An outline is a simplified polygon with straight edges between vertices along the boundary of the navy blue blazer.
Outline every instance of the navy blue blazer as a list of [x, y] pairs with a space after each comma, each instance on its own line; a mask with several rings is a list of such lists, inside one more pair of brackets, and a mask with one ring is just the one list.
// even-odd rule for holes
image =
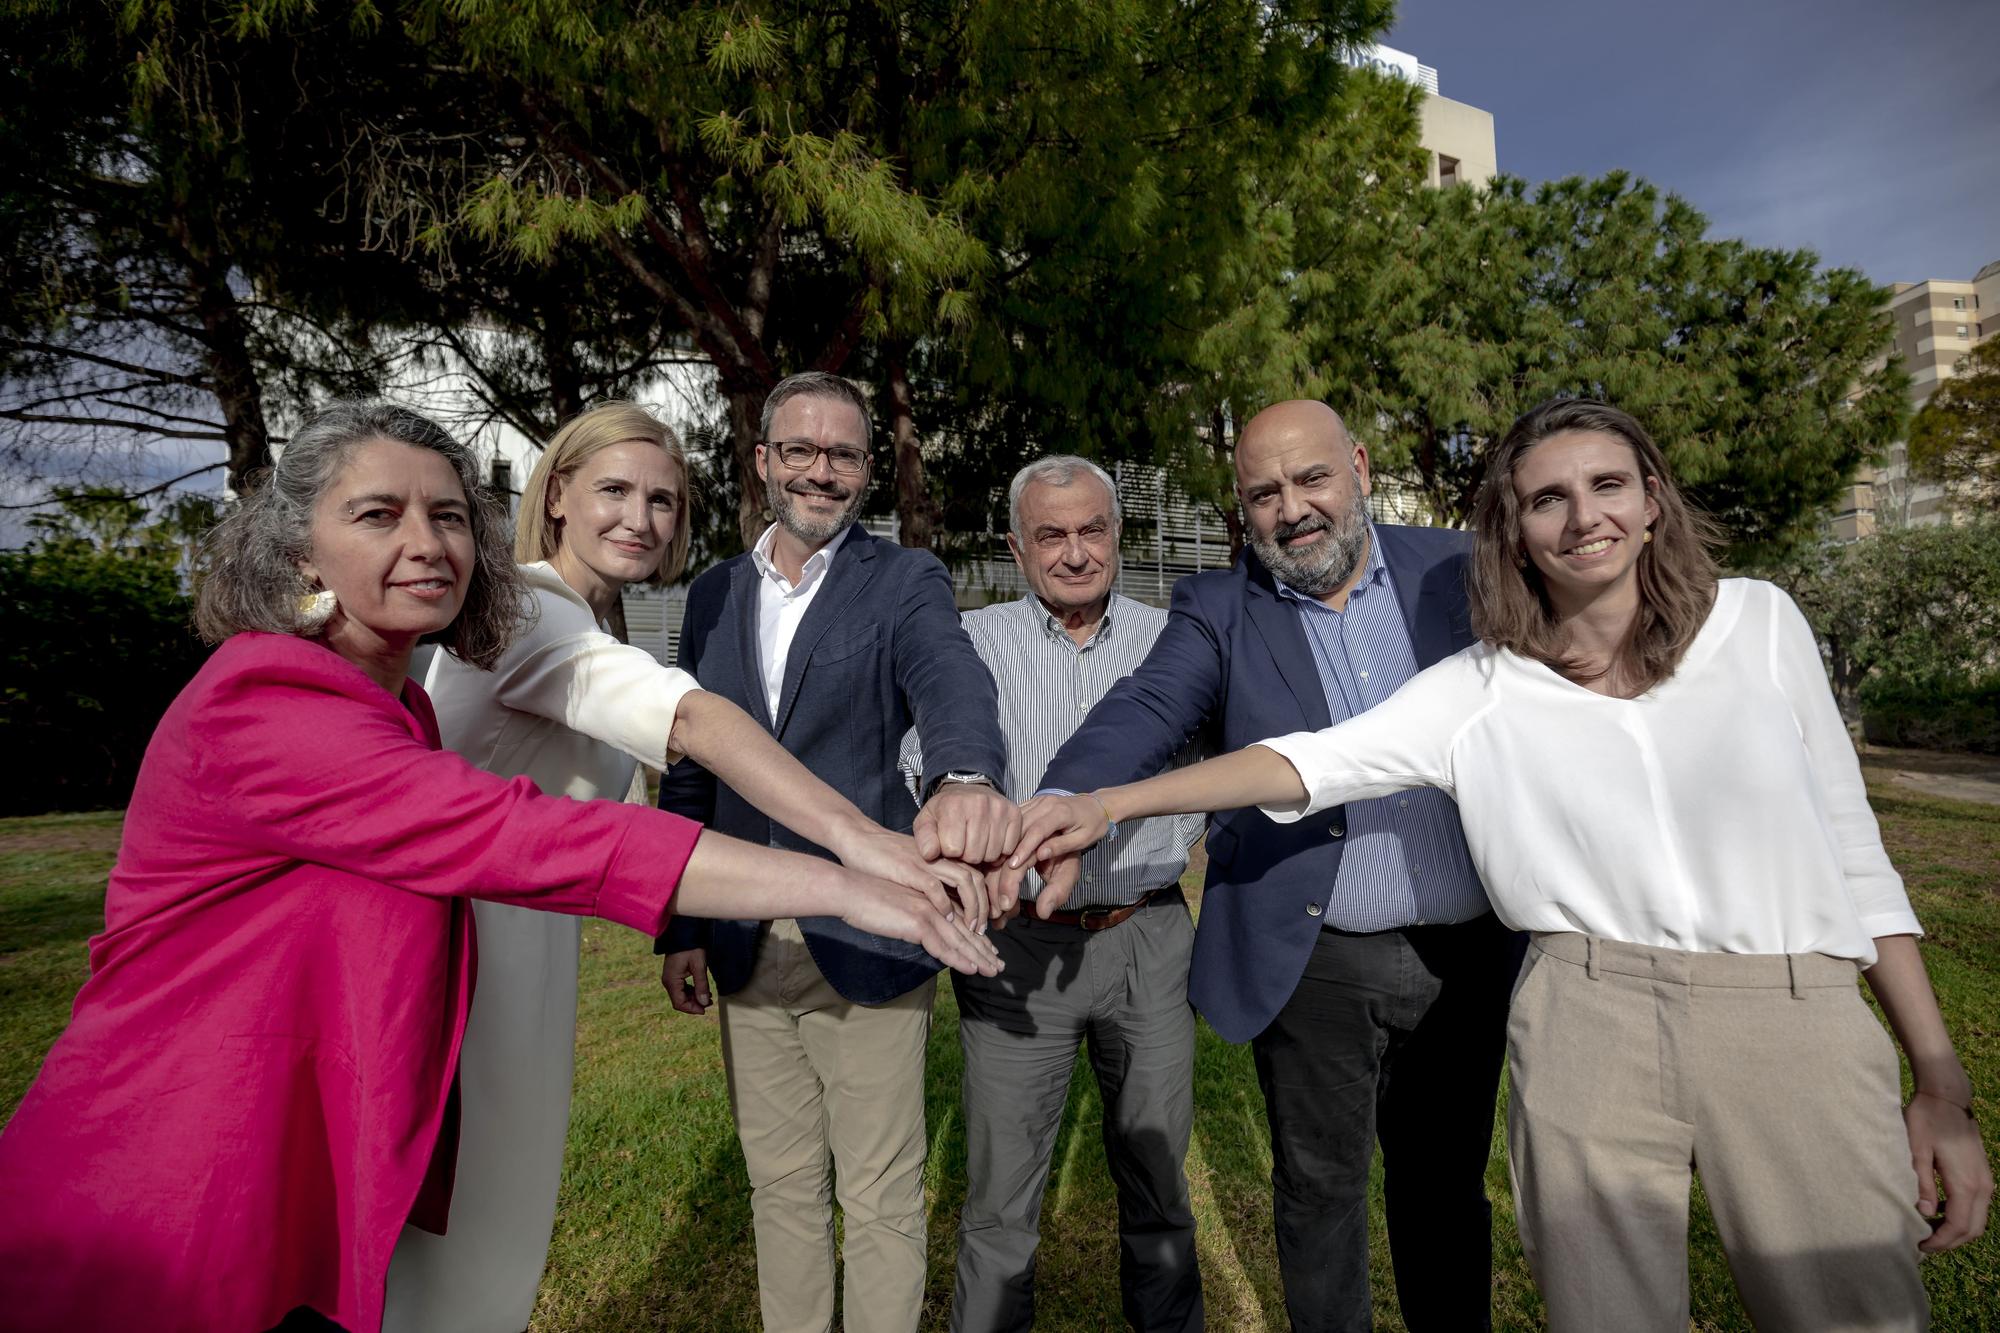
[[[759, 576], [747, 552], [706, 571], [690, 586], [678, 659], [705, 689], [727, 697], [763, 724], [786, 749], [870, 818], [896, 831], [909, 831], [917, 809], [897, 767], [901, 740], [914, 723], [933, 771], [977, 771], [998, 777], [1004, 762], [995, 685], [960, 622], [947, 569], [932, 554], [877, 540], [858, 525], [851, 528], [797, 630], [788, 654], [776, 718], [768, 708], [757, 641]], [[840, 994], [856, 1003], [882, 1003], [910, 991], [941, 966], [918, 946], [865, 933], [834, 917], [801, 918], [802, 933], [821, 972]], [[660, 807], [749, 842], [833, 858], [774, 821], [690, 759], [669, 768], [660, 785]], [[674, 918], [656, 946], [657, 953], [704, 946], [717, 989], [726, 995], [742, 988], [749, 979], [763, 923]]]
[[[1271, 575], [1248, 549], [1232, 568], [1186, 576], [1175, 586], [1168, 624], [1141, 667], [1112, 688], [1052, 760], [1041, 785], [1079, 791], [1128, 782], [1159, 772], [1197, 731], [1214, 752], [1228, 752], [1277, 735], [1331, 725], [1329, 707], [1297, 609], [1280, 599]], [[1290, 997], [1303, 974], [1335, 884], [1346, 828], [1344, 807], [1280, 826], [1252, 808], [1215, 814], [1207, 831], [1208, 868], [1189, 980], [1189, 997], [1218, 1033], [1231, 1042], [1247, 1041], [1266, 1027]], [[1421, 669], [1472, 644], [1465, 587], [1471, 540], [1452, 530], [1378, 525], [1376, 530]]]

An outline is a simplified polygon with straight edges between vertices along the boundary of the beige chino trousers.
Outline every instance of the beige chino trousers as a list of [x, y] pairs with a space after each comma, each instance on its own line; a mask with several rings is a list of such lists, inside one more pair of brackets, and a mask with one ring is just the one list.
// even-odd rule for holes
[[749, 984], [720, 1001], [721, 1033], [728, 1089], [751, 1184], [761, 1310], [766, 1333], [823, 1333], [833, 1327], [835, 1286], [833, 1203], [837, 1197], [844, 1217], [842, 1320], [847, 1333], [913, 1333], [921, 1313], [926, 1271], [924, 1071], [936, 978], [885, 1004], [870, 1007], [844, 1000], [820, 973], [794, 920], [780, 920], [764, 931]]
[[1555, 1333], [1685, 1333], [1689, 1319], [1687, 1240], [1691, 1172], [1698, 1171], [1744, 1305], [1760, 1331], [1913, 1330], [1928, 1327], [1928, 1309], [1915, 1246], [1930, 1231], [1915, 1209], [1916, 1181], [1901, 1116], [1898, 1056], [1885, 1030], [1858, 994], [1855, 962], [1823, 956], [1690, 953], [1565, 934], [1536, 935], [1515, 992], [1509, 1023], [1510, 1159], [1520, 1236]]

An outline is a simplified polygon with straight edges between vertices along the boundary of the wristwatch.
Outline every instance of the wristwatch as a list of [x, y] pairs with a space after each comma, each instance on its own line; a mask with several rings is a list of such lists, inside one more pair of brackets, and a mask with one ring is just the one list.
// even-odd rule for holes
[[977, 785], [991, 788], [996, 785], [988, 775], [976, 771], [964, 770], [951, 770], [941, 775], [931, 787], [929, 796], [935, 796], [941, 788], [948, 784], [963, 785]]

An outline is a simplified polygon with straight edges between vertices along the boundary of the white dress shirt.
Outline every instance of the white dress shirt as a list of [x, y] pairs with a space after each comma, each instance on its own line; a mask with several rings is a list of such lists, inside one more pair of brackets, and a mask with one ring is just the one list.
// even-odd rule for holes
[[1291, 822], [1344, 802], [1418, 786], [1439, 787], [1457, 800], [1471, 853], [1499, 918], [1519, 930], [1574, 932], [1678, 950], [1767, 954], [1817, 952], [1873, 964], [1876, 936], [1921, 933], [1868, 804], [1857, 758], [1832, 699], [1815, 640], [1801, 613], [1782, 590], [1758, 580], [1722, 580], [1714, 607], [1673, 677], [1633, 700], [1602, 696], [1512, 652], [1476, 645], [1420, 673], [1388, 701], [1337, 727], [1264, 741], [1295, 765], [1310, 797], [1305, 808], [1265, 809], [1278, 822]]
[[753, 565], [760, 576], [758, 603], [758, 651], [770, 718], [775, 724], [790, 646], [810, 604], [825, 581], [825, 574], [852, 527], [845, 528], [805, 561], [798, 583], [792, 584], [769, 558], [778, 525], [773, 524], [764, 531], [750, 552]]

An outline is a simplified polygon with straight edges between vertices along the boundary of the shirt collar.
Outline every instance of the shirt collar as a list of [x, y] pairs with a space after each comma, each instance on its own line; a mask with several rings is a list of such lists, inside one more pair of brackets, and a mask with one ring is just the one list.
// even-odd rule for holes
[[753, 566], [762, 577], [773, 582], [788, 592], [795, 592], [812, 584], [818, 576], [826, 570], [852, 530], [852, 525], [844, 528], [804, 562], [798, 584], [791, 584], [770, 558], [771, 551], [778, 525], [773, 523], [761, 534], [750, 552]]
[[1059, 619], [1045, 607], [1039, 598], [1031, 592], [1022, 599], [1021, 604], [1027, 613], [1041, 628], [1045, 635], [1052, 639], [1060, 638], [1080, 650], [1107, 638], [1112, 629], [1117, 596], [1114, 592], [1107, 601], [1106, 610], [1089, 639], [1082, 645], [1076, 645]]
[[[1369, 540], [1363, 577], [1350, 592], [1350, 597], [1360, 594], [1367, 588], [1386, 585], [1389, 573], [1382, 555], [1379, 535], [1372, 521], [1368, 525]], [[1326, 609], [1323, 603], [1292, 588], [1273, 572], [1272, 578], [1280, 597]]]

